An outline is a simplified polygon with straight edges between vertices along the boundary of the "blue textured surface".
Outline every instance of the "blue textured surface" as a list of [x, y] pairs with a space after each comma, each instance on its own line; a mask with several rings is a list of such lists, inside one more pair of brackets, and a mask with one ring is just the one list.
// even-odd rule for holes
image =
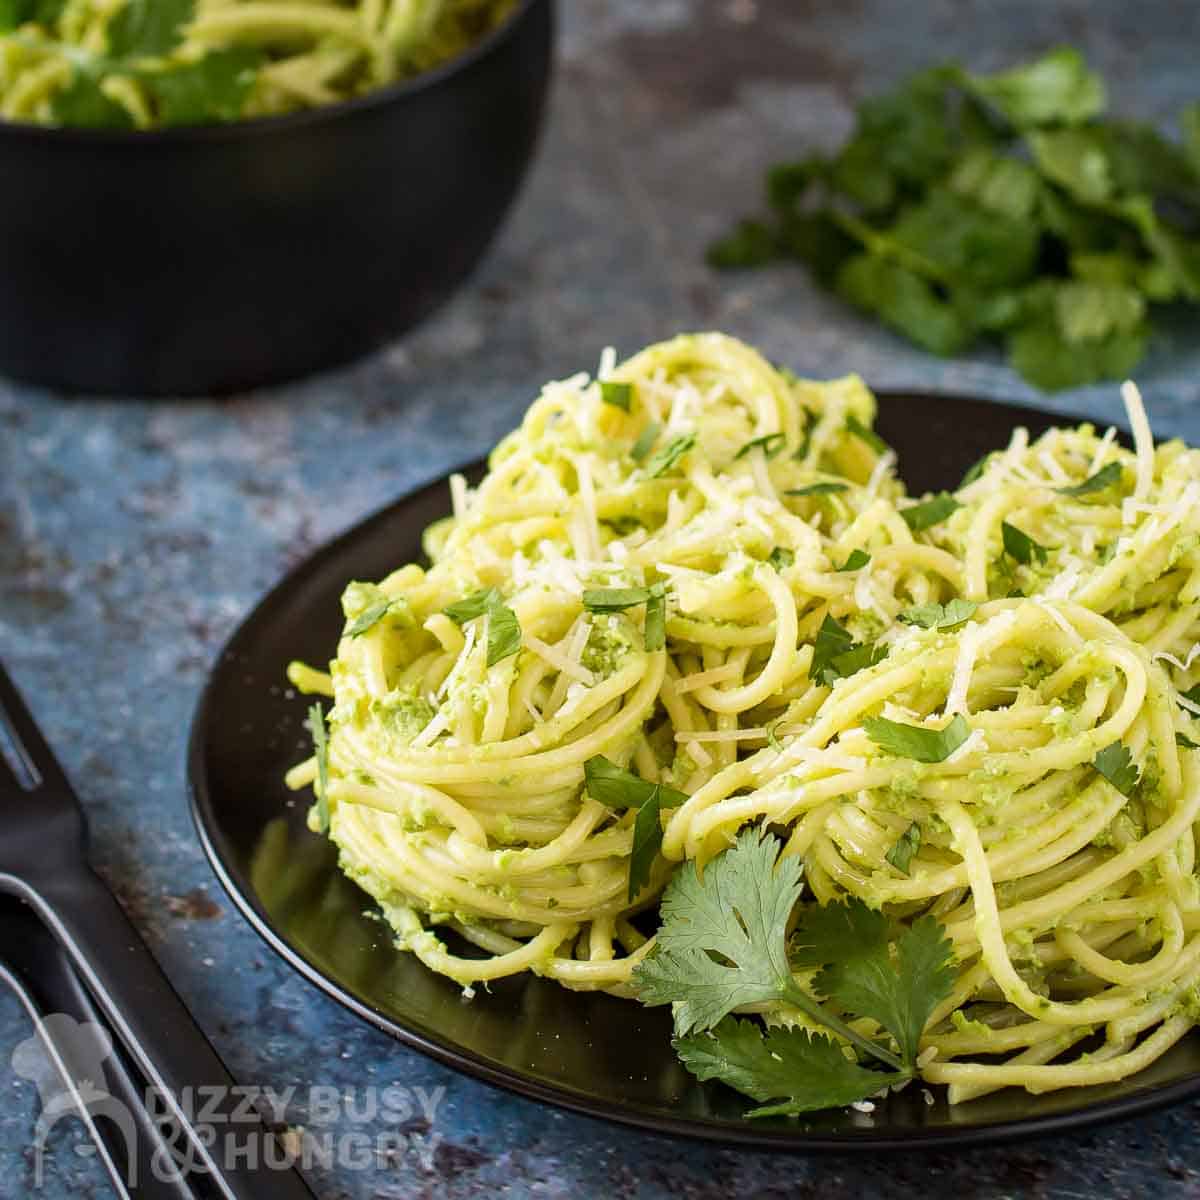
[[[193, 703], [217, 648], [258, 596], [307, 551], [405, 490], [486, 449], [513, 423], [542, 380], [591, 366], [609, 342], [625, 352], [683, 329], [720, 328], [755, 342], [775, 359], [820, 376], [858, 369], [874, 386], [959, 390], [1018, 400], [1038, 399], [993, 356], [946, 364], [924, 356], [815, 291], [799, 269], [717, 278], [700, 261], [705, 242], [754, 201], [763, 163], [845, 136], [855, 100], [944, 53], [989, 69], [1061, 42], [1078, 43], [1109, 79], [1115, 110], [1161, 121], [1199, 91], [1200, 7], [1186, 4], [929, 2], [901, 7], [881, 0], [787, 3], [596, 0], [564, 6], [559, 73], [541, 159], [504, 234], [476, 276], [449, 307], [404, 341], [351, 369], [280, 390], [218, 403], [91, 403], [0, 384], [0, 649], [78, 788], [92, 824], [94, 858], [239, 1080], [265, 1086], [420, 1087], [440, 1098], [432, 1122], [409, 1121], [410, 1145], [390, 1163], [315, 1169], [309, 1179], [322, 1197], [905, 1196], [1183, 1197], [1200, 1195], [1194, 1105], [1080, 1136], [950, 1156], [818, 1159], [733, 1152], [634, 1133], [516, 1099], [434, 1065], [358, 1022], [274, 960], [218, 891], [197, 844], [186, 809], [184, 746]], [[1156, 432], [1200, 439], [1200, 344], [1183, 318], [1161, 334], [1140, 376]], [[8, 1070], [9, 1050], [30, 1032], [13, 999], [0, 997], [0, 1193], [32, 1195], [30, 1143], [38, 1106], [33, 1087]], [[59, 1129], [44, 1194], [53, 1199], [110, 1194], [75, 1124]], [[1059, 395], [1052, 404], [1107, 420], [1121, 412], [1115, 386]], [[379, 1132], [384, 1118], [359, 1125], [343, 1112], [336, 1130]], [[321, 1124], [296, 1104], [290, 1122]]]

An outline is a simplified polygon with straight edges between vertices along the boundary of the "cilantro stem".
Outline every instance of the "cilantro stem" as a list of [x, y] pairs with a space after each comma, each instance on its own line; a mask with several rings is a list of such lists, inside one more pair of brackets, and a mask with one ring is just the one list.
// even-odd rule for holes
[[912, 1074], [911, 1069], [897, 1056], [887, 1049], [856, 1031], [802, 990], [790, 977], [784, 985], [782, 998], [812, 1018], [835, 1032], [860, 1049], [883, 1062], [898, 1072], [908, 1075]]

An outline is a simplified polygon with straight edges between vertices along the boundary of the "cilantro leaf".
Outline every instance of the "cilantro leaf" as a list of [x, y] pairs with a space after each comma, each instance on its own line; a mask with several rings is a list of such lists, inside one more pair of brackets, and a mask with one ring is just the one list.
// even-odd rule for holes
[[950, 493], [942, 491], [927, 501], [899, 510], [901, 516], [910, 530], [915, 533], [920, 532], [944, 521], [962, 506]]
[[497, 602], [490, 606], [487, 613], [487, 644], [486, 663], [489, 668], [506, 658], [518, 653], [521, 647], [522, 634], [518, 619], [514, 611], [504, 604]]
[[629, 867], [627, 898], [631, 903], [649, 881], [652, 868], [661, 848], [662, 841], [661, 811], [663, 806], [662, 789], [656, 785], [645, 802], [639, 807], [636, 815]]
[[107, 24], [108, 53], [115, 58], [140, 58], [166, 55], [182, 42], [185, 28], [193, 19], [196, 0], [129, 0]]
[[696, 445], [695, 434], [683, 434], [673, 438], [650, 458], [645, 465], [644, 469], [650, 478], [660, 477], [675, 467], [681, 458]]
[[631, 454], [634, 460], [640, 462], [647, 457], [661, 433], [661, 425], [651, 421], [641, 432], [632, 447]]
[[855, 645], [852, 634], [827, 613], [817, 634], [814, 644], [814, 651], [809, 670], [809, 678], [821, 682], [825, 671], [836, 657], [852, 649]]
[[784, 547], [774, 547], [766, 560], [777, 572], [793, 565], [795, 557], [794, 553], [791, 549]]
[[369, 606], [356, 616], [345, 630], [343, 636], [353, 638], [360, 637], [372, 628], [387, 615], [394, 614], [400, 618], [400, 624], [406, 627], [412, 627], [413, 621], [407, 599], [401, 596], [391, 599], [385, 598]]
[[852, 572], [860, 570], [870, 562], [871, 555], [861, 549], [855, 549], [850, 554], [845, 562], [842, 566], [837, 568], [838, 573]]
[[670, 807], [683, 803], [688, 798], [684, 793], [646, 781], [617, 765], [602, 755], [595, 755], [585, 761], [585, 786], [590, 796], [610, 808], [623, 809], [642, 806], [657, 787], [662, 792], [665, 804]]
[[785, 1000], [890, 1066], [899, 1068], [900, 1062], [891, 1052], [863, 1037], [801, 989], [792, 978], [786, 938], [788, 921], [800, 894], [803, 863], [795, 856], [779, 857], [780, 840], [762, 829], [743, 830], [732, 847], [707, 864], [702, 878], [693, 859], [677, 871], [664, 893], [660, 908], [661, 923], [654, 951], [635, 967], [633, 977], [640, 1001], [647, 1004], [673, 1003], [676, 1037], [712, 1028], [733, 1010], [747, 1004]]
[[585, 787], [589, 796], [608, 807], [618, 809], [637, 808], [629, 871], [628, 898], [631, 902], [649, 880], [651, 868], [662, 846], [661, 809], [679, 806], [687, 800], [686, 794], [666, 786], [649, 782], [621, 768], [600, 754], [584, 761]]
[[675, 1026], [679, 1036], [713, 1027], [732, 1010], [746, 1004], [774, 1000], [788, 993], [793, 985], [783, 935], [801, 889], [802, 860], [793, 855], [776, 862], [780, 846], [777, 838], [752, 828], [739, 835], [734, 847], [707, 864], [702, 881], [694, 861], [687, 862], [674, 876], [660, 905], [661, 924], [655, 951], [634, 970], [640, 998], [645, 1004], [675, 1002]]
[[855, 415], [851, 414], [846, 417], [845, 424], [846, 431], [861, 440], [878, 454], [885, 454], [889, 449], [887, 444], [876, 432], [864, 425]]
[[823, 681], [829, 686], [838, 679], [848, 678], [861, 670], [874, 666], [887, 657], [888, 649], [886, 645], [866, 644], [855, 644], [850, 650], [834, 656], [830, 665], [823, 673]]
[[1089, 384], [1105, 379], [1127, 377], [1144, 355], [1148, 336], [1143, 328], [1128, 332], [1115, 332], [1103, 337], [1070, 342], [1055, 326], [1032, 323], [1015, 330], [1007, 340], [1011, 365], [1026, 379], [1049, 392]]
[[901, 612], [898, 617], [901, 622], [928, 629], [954, 629], [961, 625], [973, 615], [979, 606], [976, 602], [955, 598], [944, 605], [933, 603], [911, 607]]
[[830, 1038], [798, 1028], [771, 1027], [763, 1033], [754, 1021], [727, 1017], [710, 1032], [678, 1038], [672, 1044], [687, 1069], [700, 1080], [716, 1079], [759, 1101], [783, 1098], [780, 1103], [749, 1110], [746, 1116], [789, 1115], [848, 1105], [877, 1093], [890, 1082], [889, 1076], [865, 1068], [847, 1058], [841, 1047]]
[[583, 592], [582, 600], [583, 606], [588, 611], [604, 613], [620, 612], [644, 603], [649, 600], [653, 592], [652, 587], [635, 587], [633, 588], [616, 588], [588, 589]]
[[1120, 463], [1115, 461], [1108, 464], [1077, 485], [1054, 489], [1057, 493], [1073, 497], [1082, 496], [1105, 490], [1110, 487], [1121, 482], [1123, 475], [1123, 469]]
[[896, 722], [882, 717], [868, 717], [862, 723], [871, 741], [890, 754], [924, 763], [939, 763], [944, 761], [967, 740], [971, 732], [968, 723], [960, 712], [943, 729], [938, 730]]
[[1082, 55], [1074, 48], [1062, 47], [1028, 64], [989, 76], [968, 76], [967, 83], [972, 91], [994, 105], [1018, 129], [1047, 125], [1074, 125], [1083, 123], [1103, 111], [1106, 100], [1104, 84], [1100, 77], [1088, 69]]
[[474, 593], [460, 601], [448, 605], [441, 611], [457, 624], [461, 625], [484, 614], [492, 604], [499, 602], [500, 598], [499, 594], [493, 587]]
[[647, 607], [644, 638], [646, 651], [661, 650], [665, 644], [665, 602], [666, 586], [662, 583], [656, 583], [647, 587], [592, 589], [585, 590], [582, 599], [584, 608], [592, 612], [607, 613], [620, 612], [644, 603]]
[[1019, 529], [1003, 520], [1001, 526], [1004, 551], [1019, 563], [1028, 565], [1034, 560], [1043, 564], [1047, 561], [1048, 549]]
[[959, 485], [960, 489], [967, 487], [983, 475], [994, 452], [989, 451], [979, 458], [965, 473]]
[[1140, 773], [1127, 747], [1117, 740], [1099, 752], [1093, 761], [1092, 766], [1120, 792], [1127, 797], [1131, 795], [1139, 780]]
[[935, 285], [912, 270], [878, 254], [863, 252], [848, 259], [838, 273], [835, 290], [847, 301], [863, 311], [876, 314], [883, 323], [932, 353], [952, 357], [967, 347], [975, 334], [963, 313], [937, 293]]
[[77, 67], [69, 84], [52, 97], [50, 107], [54, 121], [59, 125], [93, 129], [133, 129], [134, 120], [125, 108], [108, 97], [101, 89], [99, 79], [87, 70]]
[[30, 22], [36, 23], [49, 31], [53, 30], [66, 7], [67, 0], [0, 0], [0, 32], [8, 32]]
[[236, 121], [242, 117], [246, 100], [255, 83], [258, 71], [265, 60], [261, 52], [251, 47], [232, 47], [211, 51], [193, 62], [177, 63], [164, 70], [144, 70], [139, 77], [156, 101], [159, 118], [164, 126], [175, 127]]
[[751, 439], [742, 446], [733, 457], [735, 461], [745, 457], [755, 448], [761, 449], [765, 458], [770, 459], [780, 453], [786, 444], [786, 435], [781, 432], [775, 432]]
[[886, 855], [886, 861], [902, 874], [908, 875], [912, 858], [920, 848], [921, 840], [921, 826], [914, 820], [896, 842]]
[[794, 960], [799, 967], [823, 966], [813, 983], [817, 991], [852, 1012], [876, 1021], [894, 1037], [904, 1064], [911, 1072], [915, 1066], [920, 1036], [934, 1009], [950, 992], [953, 985], [952, 948], [939, 923], [931, 916], [921, 917], [897, 937], [895, 962], [889, 952], [889, 923], [885, 916], [854, 897], [848, 903], [809, 907], [802, 911], [794, 938]]
[[848, 484], [839, 482], [824, 481], [793, 489], [787, 489], [784, 494], [790, 496], [809, 496], [835, 494], [848, 490]]
[[330, 821], [328, 801], [328, 749], [327, 732], [323, 712], [319, 704], [312, 704], [305, 723], [312, 737], [317, 764], [317, 785], [315, 789], [316, 795], [319, 830], [322, 834], [328, 832]]
[[631, 409], [633, 385], [627, 382], [619, 382], [604, 380], [599, 383], [601, 399], [604, 403], [619, 408], [628, 413]]
[[486, 661], [489, 668], [506, 658], [518, 652], [521, 646], [521, 631], [518, 619], [512, 609], [505, 605], [496, 588], [487, 588], [445, 607], [442, 612], [458, 625], [487, 614], [487, 652]]
[[1200, 749], [1200, 745], [1195, 742], [1186, 735], [1182, 733], [1176, 732], [1175, 737], [1176, 744], [1179, 748], [1196, 750]]

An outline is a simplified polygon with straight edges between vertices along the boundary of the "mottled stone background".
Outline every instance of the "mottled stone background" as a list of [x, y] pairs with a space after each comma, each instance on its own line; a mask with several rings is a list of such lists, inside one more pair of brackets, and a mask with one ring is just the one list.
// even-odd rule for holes
[[[332, 534], [452, 464], [479, 454], [512, 425], [542, 380], [591, 366], [606, 343], [626, 352], [683, 329], [718, 328], [746, 337], [801, 371], [827, 375], [857, 369], [874, 385], [973, 391], [997, 398], [1036, 399], [994, 355], [947, 363], [927, 358], [815, 290], [797, 268], [738, 277], [712, 275], [700, 261], [706, 241], [756, 200], [760, 170], [771, 159], [837, 143], [849, 130], [855, 101], [943, 54], [989, 69], [1065, 41], [1081, 46], [1109, 80], [1116, 110], [1163, 122], [1199, 90], [1200, 6], [1188, 3], [823, 0], [565, 0], [550, 118], [537, 165], [498, 243], [457, 299], [415, 333], [358, 366], [283, 389], [211, 403], [88, 403], [0, 383], [0, 649], [78, 787], [93, 826], [93, 857], [239, 1079], [269, 1086], [398, 1084], [446, 1090], [421, 1153], [406, 1153], [387, 1169], [314, 1171], [311, 1182], [323, 1197], [491, 1196], [584, 1197], [846, 1196], [1049, 1197], [1200, 1196], [1196, 1104], [1076, 1137], [956, 1155], [814, 1159], [736, 1152], [635, 1133], [514, 1098], [436, 1066], [358, 1022], [274, 960], [221, 894], [199, 850], [185, 804], [184, 747], [190, 713], [210, 662], [237, 621], [279, 574]], [[1162, 332], [1140, 376], [1157, 433], [1200, 437], [1200, 347], [1183, 316]], [[30, 1032], [13, 1000], [0, 998], [0, 1194], [30, 1195], [35, 1091], [7, 1069], [9, 1049]], [[57, 1139], [45, 1194], [53, 1200], [110, 1194], [76, 1126]], [[1117, 389], [1105, 386], [1056, 397], [1060, 409], [1117, 418]]]

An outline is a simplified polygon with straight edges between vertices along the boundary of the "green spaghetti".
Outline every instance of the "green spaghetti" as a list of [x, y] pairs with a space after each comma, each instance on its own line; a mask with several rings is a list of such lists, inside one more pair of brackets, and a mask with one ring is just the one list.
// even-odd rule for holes
[[1, 0], [0, 5], [0, 115], [7, 121], [97, 128], [148, 128], [232, 121], [333, 104], [429, 70], [457, 56], [504, 20], [515, 0]]
[[[530, 970], [571, 987], [662, 1000], [672, 954], [655, 954], [653, 909], [666, 884], [673, 947], [712, 870], [750, 830], [770, 831], [803, 872], [798, 920], [848, 900], [923, 939], [934, 919], [944, 934], [950, 974], [912, 1049], [916, 1073], [960, 1102], [1010, 1084], [1038, 1091], [1120, 1080], [1160, 1056], [1200, 1015], [1200, 903], [1193, 832], [1200, 810], [1200, 453], [1175, 442], [1154, 447], [1136, 388], [1124, 388], [1136, 449], [1083, 425], [1031, 440], [1023, 429], [975, 468], [956, 492], [910, 499], [895, 475], [895, 456], [872, 431], [875, 401], [857, 377], [816, 384], [779, 371], [734, 339], [708, 334], [678, 338], [546, 387], [519, 429], [500, 443], [478, 488], [452, 479], [453, 514], [426, 531], [427, 567], [406, 564], [378, 583], [351, 583], [342, 599], [347, 626], [328, 674], [294, 664], [292, 682], [334, 698], [320, 755], [292, 769], [289, 785], [320, 790], [309, 821], [337, 843], [343, 869], [376, 899], [401, 948], [466, 987]], [[773, 1025], [807, 1027], [808, 997], [823, 981], [798, 963], [785, 983], [748, 1006]], [[857, 1045], [877, 1027], [829, 1019]], [[700, 1027], [676, 1003], [677, 1033]]]

